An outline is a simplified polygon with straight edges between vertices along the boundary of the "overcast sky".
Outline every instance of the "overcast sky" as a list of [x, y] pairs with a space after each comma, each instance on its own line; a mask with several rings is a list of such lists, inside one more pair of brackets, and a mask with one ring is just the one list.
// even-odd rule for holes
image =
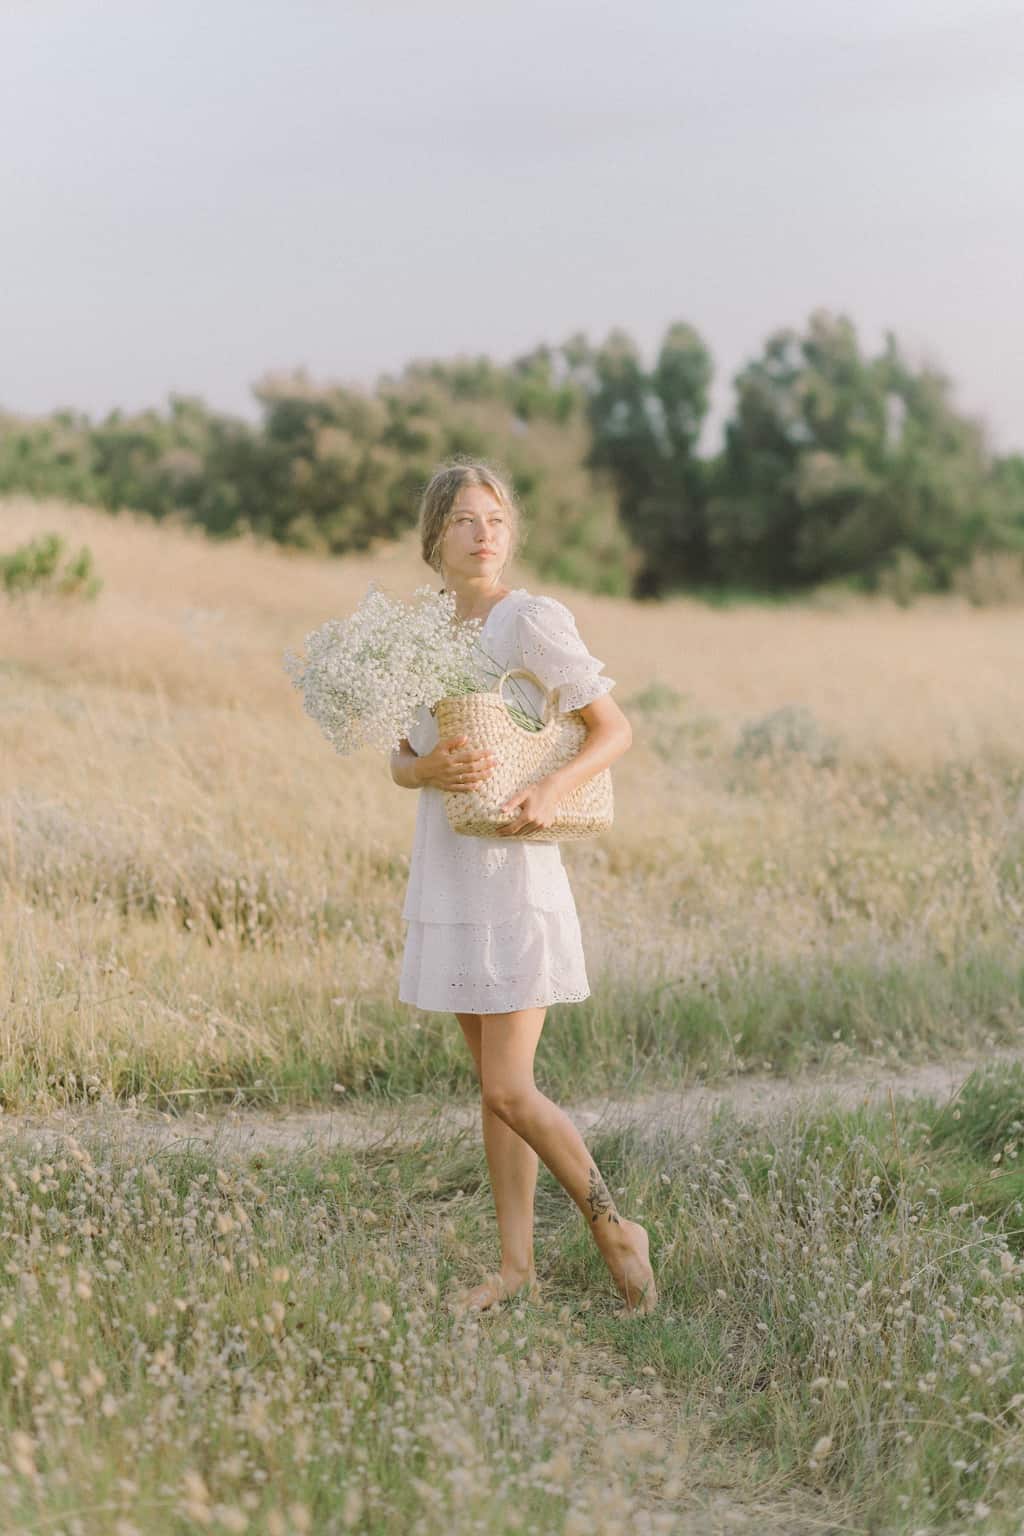
[[267, 370], [305, 365], [315, 378], [367, 383], [415, 358], [485, 353], [500, 361], [582, 329], [596, 343], [617, 325], [633, 335], [649, 362], [668, 325], [687, 320], [702, 334], [715, 360], [714, 408], [703, 446], [716, 447], [736, 372], [777, 326], [803, 326], [815, 305], [848, 313], [870, 351], [892, 327], [914, 357], [928, 357], [954, 377], [960, 407], [987, 420], [996, 450], [1024, 450], [1024, 331], [1021, 274], [1024, 245], [1024, 7], [1011, 0], [635, 0], [606, 6], [580, 0], [0, 0], [0, 407], [34, 414], [67, 404], [91, 411], [162, 404], [170, 391], [199, 394], [219, 408], [252, 415], [251, 384]]

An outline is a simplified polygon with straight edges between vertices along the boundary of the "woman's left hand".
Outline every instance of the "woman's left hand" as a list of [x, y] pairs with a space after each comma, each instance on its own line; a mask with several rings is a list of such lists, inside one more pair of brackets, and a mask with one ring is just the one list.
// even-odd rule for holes
[[501, 808], [505, 812], [518, 809], [519, 813], [511, 822], [497, 830], [496, 836], [512, 836], [525, 832], [532, 832], [550, 826], [554, 820], [555, 810], [562, 794], [557, 785], [549, 779], [544, 779], [528, 786], [505, 802]]

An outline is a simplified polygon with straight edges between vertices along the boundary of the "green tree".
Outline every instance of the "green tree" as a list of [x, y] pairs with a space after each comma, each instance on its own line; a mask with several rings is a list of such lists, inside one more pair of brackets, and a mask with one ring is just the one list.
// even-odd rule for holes
[[592, 442], [587, 462], [592, 469], [609, 472], [616, 489], [621, 522], [642, 557], [633, 581], [634, 596], [655, 596], [669, 586], [704, 580], [708, 573], [705, 478], [696, 448], [707, 409], [712, 367], [710, 356], [696, 330], [681, 322], [668, 329], [652, 371], [646, 372], [633, 340], [619, 329], [612, 332], [598, 352], [590, 354], [577, 337], [569, 355], [586, 383]]
[[769, 588], [796, 587], [836, 577], [856, 577], [873, 586], [893, 564], [922, 570], [931, 586], [947, 587], [953, 571], [994, 528], [1002, 499], [981, 426], [952, 407], [950, 379], [932, 366], [911, 367], [890, 331], [880, 357], [865, 357], [850, 319], [817, 309], [803, 335], [790, 328], [772, 333], [761, 356], [745, 367], [735, 380], [737, 398], [708, 506], [709, 539], [718, 579]]

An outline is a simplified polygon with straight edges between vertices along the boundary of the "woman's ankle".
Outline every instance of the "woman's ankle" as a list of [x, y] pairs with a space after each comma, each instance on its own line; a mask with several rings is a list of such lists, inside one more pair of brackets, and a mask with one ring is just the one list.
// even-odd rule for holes
[[505, 1280], [521, 1281], [531, 1278], [535, 1278], [536, 1273], [534, 1263], [531, 1259], [526, 1265], [503, 1260], [500, 1267], [500, 1272]]
[[613, 1220], [609, 1220], [604, 1215], [597, 1221], [591, 1223], [591, 1232], [600, 1250], [611, 1255], [631, 1251], [637, 1246], [638, 1238], [637, 1229], [639, 1224], [629, 1218], [616, 1214]]

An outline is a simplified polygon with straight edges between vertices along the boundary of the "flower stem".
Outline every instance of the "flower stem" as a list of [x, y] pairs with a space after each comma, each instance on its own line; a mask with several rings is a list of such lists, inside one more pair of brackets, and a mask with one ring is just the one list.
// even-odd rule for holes
[[[519, 695], [523, 702], [523, 707], [519, 707], [510, 705], [506, 706], [513, 717], [526, 728], [532, 730], [538, 730], [543, 728], [543, 721], [531, 710], [530, 701], [521, 686], [518, 679], [507, 679], [514, 689]], [[477, 649], [493, 663], [494, 669], [493, 676], [499, 680], [504, 669], [499, 670], [496, 659], [487, 652], [481, 644], [475, 641]]]

